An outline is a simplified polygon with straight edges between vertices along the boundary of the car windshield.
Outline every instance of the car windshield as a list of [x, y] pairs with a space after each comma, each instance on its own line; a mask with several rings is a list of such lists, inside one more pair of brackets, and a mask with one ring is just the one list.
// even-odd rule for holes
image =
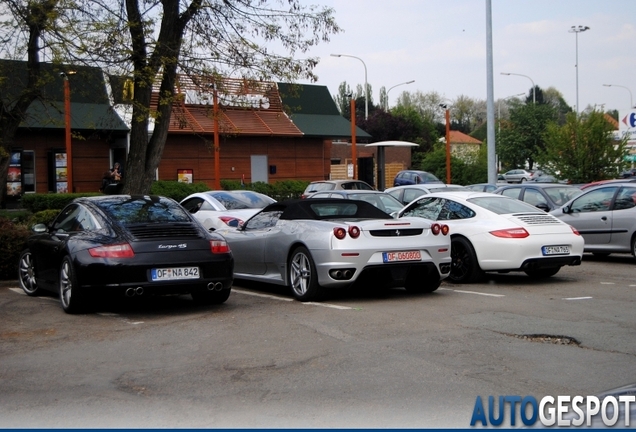
[[248, 191], [244, 192], [219, 191], [208, 194], [219, 201], [227, 210], [246, 209], [258, 209], [266, 207], [266, 206], [275, 202], [275, 200], [263, 195]]
[[115, 220], [125, 225], [141, 223], [184, 222], [190, 222], [191, 219], [183, 208], [175, 202], [167, 198], [155, 196], [134, 196], [124, 200], [116, 197], [111, 199], [94, 201], [94, 203]]
[[466, 200], [471, 203], [479, 206], [497, 214], [529, 213], [530, 212], [535, 213], [539, 210], [535, 207], [522, 201], [510, 198], [503, 197], [499, 198], [495, 196], [491, 197], [477, 197]]
[[323, 182], [320, 182], [316, 183], [311, 183], [307, 188], [305, 192], [307, 193], [334, 189], [335, 187], [336, 186], [332, 183]]

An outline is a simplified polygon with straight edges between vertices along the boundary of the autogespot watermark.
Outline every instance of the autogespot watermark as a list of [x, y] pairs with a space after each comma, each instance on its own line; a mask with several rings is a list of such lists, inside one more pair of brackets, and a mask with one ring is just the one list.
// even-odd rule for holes
[[[471, 426], [517, 426], [517, 415], [524, 426], [533, 426], [538, 420], [543, 426], [576, 427], [588, 427], [598, 425], [599, 417], [604, 426], [613, 426], [617, 424], [623, 412], [624, 426], [629, 427], [631, 423], [630, 414], [631, 404], [636, 404], [636, 395], [606, 396], [602, 399], [596, 396], [556, 396], [545, 396], [539, 402], [534, 396], [524, 396], [509, 395], [507, 396], [499, 396], [496, 400], [494, 396], [488, 396], [487, 408], [484, 405], [481, 396], [477, 396], [470, 423]], [[509, 419], [509, 425], [503, 425], [505, 419]]]

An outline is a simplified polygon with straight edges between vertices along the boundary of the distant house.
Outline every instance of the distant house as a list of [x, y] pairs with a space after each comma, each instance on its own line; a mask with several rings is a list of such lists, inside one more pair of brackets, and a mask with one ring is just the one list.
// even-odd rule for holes
[[[450, 150], [452, 155], [467, 162], [474, 160], [477, 156], [483, 142], [459, 131], [450, 130]], [[443, 137], [438, 141], [446, 143], [446, 137]]]

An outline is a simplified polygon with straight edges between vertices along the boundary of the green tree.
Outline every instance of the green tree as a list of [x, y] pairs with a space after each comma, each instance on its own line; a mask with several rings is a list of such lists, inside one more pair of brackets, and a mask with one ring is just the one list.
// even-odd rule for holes
[[575, 183], [583, 183], [615, 177], [625, 166], [624, 157], [626, 153], [627, 137], [617, 142], [613, 137], [613, 127], [608, 121], [603, 113], [598, 111], [593, 111], [577, 117], [576, 113], [569, 113], [563, 126], [553, 123], [549, 124], [545, 134], [545, 147], [539, 154], [539, 161], [543, 167], [550, 171], [558, 173], [560, 177], [568, 179]]
[[551, 104], [541, 103], [539, 99], [536, 104], [532, 103], [512, 103], [509, 113], [509, 121], [500, 121], [496, 139], [497, 145], [497, 152], [501, 161], [506, 169], [527, 166], [532, 169], [539, 153], [545, 147], [544, 134], [549, 123], [557, 121], [558, 115], [557, 111]]

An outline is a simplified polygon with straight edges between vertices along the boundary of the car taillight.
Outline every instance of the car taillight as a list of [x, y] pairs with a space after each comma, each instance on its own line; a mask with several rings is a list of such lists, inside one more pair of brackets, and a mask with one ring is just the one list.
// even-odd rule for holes
[[89, 254], [93, 257], [100, 258], [129, 258], [134, 257], [134, 253], [131, 246], [127, 243], [122, 244], [118, 244], [114, 245], [102, 246], [97, 247], [88, 249]]
[[338, 239], [344, 239], [346, 236], [347, 230], [346, 232], [345, 228], [339, 227], [335, 227], [333, 230], [334, 236]]
[[229, 216], [220, 216], [219, 219], [220, 220], [227, 225], [231, 227], [238, 227], [242, 225], [243, 225], [244, 221], [238, 218], [233, 217]]
[[523, 228], [514, 228], [510, 229], [507, 229], [492, 231], [489, 233], [497, 237], [504, 238], [525, 238], [529, 236], [529, 233]]
[[449, 226], [444, 224], [441, 224], [435, 223], [431, 225], [431, 230], [434, 235], [438, 235], [441, 233], [444, 235], [448, 235], [449, 231]]
[[230, 253], [230, 248], [226, 241], [222, 240], [211, 240], [210, 242], [211, 248], [211, 252], [214, 254], [223, 254]]
[[348, 232], [351, 237], [354, 238], [358, 238], [360, 234], [360, 229], [356, 226], [349, 226]]
[[579, 236], [581, 235], [579, 231], [575, 228], [572, 226], [569, 227], [572, 229], [572, 230], [574, 234]]

